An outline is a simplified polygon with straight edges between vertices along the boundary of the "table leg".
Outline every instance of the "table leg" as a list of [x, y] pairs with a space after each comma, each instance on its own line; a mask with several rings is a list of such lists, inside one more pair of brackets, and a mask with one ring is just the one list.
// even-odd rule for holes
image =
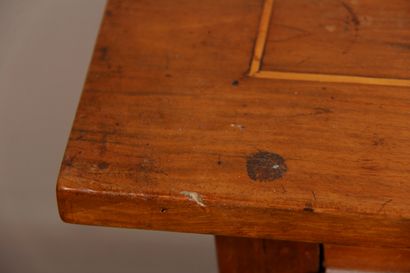
[[285, 273], [311, 273], [324, 272], [322, 266], [323, 254], [321, 245], [312, 243], [293, 242], [247, 238], [215, 236], [219, 269], [219, 273], [268, 273], [272, 272]]

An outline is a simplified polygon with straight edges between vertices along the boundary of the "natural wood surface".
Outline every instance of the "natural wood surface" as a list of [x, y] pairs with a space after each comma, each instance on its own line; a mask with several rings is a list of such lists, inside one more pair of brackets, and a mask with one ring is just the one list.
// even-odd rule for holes
[[367, 272], [410, 272], [410, 251], [408, 250], [383, 248], [373, 248], [355, 247], [332, 245], [325, 245], [325, 263], [327, 268], [347, 270], [359, 270]]
[[[247, 0], [157, 1], [110, 0], [108, 5], [62, 165], [57, 191], [60, 214], [65, 221], [74, 223], [165, 230], [356, 245], [410, 248], [410, 87], [265, 79], [248, 76], [261, 19], [264, 2]], [[369, 62], [363, 67], [351, 70], [353, 76], [372, 75], [408, 79], [409, 50], [403, 45], [396, 55], [384, 41], [393, 36], [402, 39], [410, 28], [408, 1], [392, 0], [387, 5], [386, 16], [381, 9], [372, 15], [379, 49], [385, 53], [376, 56], [378, 67]], [[289, 61], [289, 71], [304, 72], [349, 72], [353, 57], [340, 63], [328, 56], [324, 65], [313, 47], [309, 51], [315, 52], [312, 66], [297, 70]], [[279, 18], [286, 17], [286, 24], [299, 21], [300, 11], [285, 12], [286, 0], [278, 0], [273, 7], [272, 19], [278, 14], [274, 8], [280, 8]], [[277, 59], [282, 69], [286, 67], [286, 59], [280, 59], [267, 47], [263, 61], [264, 70]], [[355, 55], [366, 54], [366, 42], [357, 49], [350, 49]], [[391, 32], [391, 20], [400, 25], [396, 33], [385, 31], [383, 21]], [[327, 15], [339, 17], [340, 9], [329, 9]], [[349, 1], [350, 9], [357, 13], [365, 7], [357, 7]], [[358, 29], [366, 25], [360, 15]], [[303, 4], [311, 12], [310, 1]], [[362, 1], [366, 8], [373, 1]], [[304, 52], [304, 43], [297, 50]], [[382, 1], [374, 1], [375, 5], [382, 5]], [[290, 1], [289, 6], [301, 1]], [[328, 1], [330, 7], [337, 1]]]
[[410, 32], [408, 17], [410, 10], [408, 0], [398, 0], [386, 2], [381, 0], [347, 1], [322, 0], [315, 4], [308, 0], [265, 0], [249, 75], [261, 78], [286, 80], [362, 84], [373, 85], [410, 87], [409, 72], [408, 68], [410, 64], [408, 39]]
[[318, 244], [296, 242], [278, 241], [262, 239], [239, 238], [235, 237], [216, 236], [216, 244], [219, 269], [219, 273], [311, 273], [317, 273], [322, 272], [320, 248]]
[[272, 15], [268, 29], [268, 35], [262, 69], [267, 71], [276, 70], [290, 72], [331, 74], [351, 76], [361, 76], [365, 77], [406, 79], [410, 87], [410, 41], [410, 24], [409, 20], [410, 6], [408, 0], [392, 0], [388, 1], [380, 0], [321, 0], [314, 4], [309, 0], [275, 0]]

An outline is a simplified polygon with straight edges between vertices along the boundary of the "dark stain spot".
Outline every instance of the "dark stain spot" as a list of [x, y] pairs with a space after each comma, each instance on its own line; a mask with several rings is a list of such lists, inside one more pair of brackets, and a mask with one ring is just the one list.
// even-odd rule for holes
[[161, 213], [165, 213], [169, 210], [166, 208], [161, 208], [160, 211]]
[[106, 12], [106, 16], [111, 17], [112, 15], [112, 11], [108, 10]]
[[220, 165], [222, 165], [223, 161], [222, 163], [221, 157], [219, 154], [217, 164]]
[[69, 159], [68, 158], [65, 162], [65, 165], [68, 167], [72, 167], [72, 165], [73, 165], [71, 160]]
[[385, 139], [377, 135], [374, 135], [373, 138], [372, 142], [373, 146], [380, 146], [385, 144]]
[[172, 76], [172, 75], [168, 73], [164, 75], [166, 76], [164, 77], [171, 78]]
[[259, 181], [270, 181], [281, 178], [287, 170], [287, 166], [286, 166], [284, 158], [277, 154], [265, 151], [260, 151], [247, 157], [247, 171], [248, 175], [252, 180]]
[[303, 210], [307, 212], [314, 212], [314, 209], [312, 203], [308, 202], [305, 204], [305, 206]]
[[75, 137], [75, 140], [83, 140], [85, 138], [86, 134], [86, 132], [81, 130], [80, 132], [79, 130], [78, 136]]
[[72, 167], [73, 165], [73, 163], [74, 157], [68, 157], [63, 161], [63, 165], [67, 166], [68, 167]]
[[233, 80], [231, 84], [233, 84], [231, 85], [235, 87], [239, 85], [239, 81], [237, 80]]
[[98, 168], [102, 170], [107, 169], [109, 165], [109, 164], [105, 162], [102, 162], [98, 163]]
[[108, 52], [108, 47], [102, 47], [99, 49], [100, 55], [100, 60], [103, 61], [107, 60]]

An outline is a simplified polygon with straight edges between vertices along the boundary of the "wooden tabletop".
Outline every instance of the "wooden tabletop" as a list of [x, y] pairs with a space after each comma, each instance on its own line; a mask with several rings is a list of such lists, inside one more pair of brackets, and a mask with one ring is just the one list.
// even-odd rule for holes
[[354, 245], [410, 248], [410, 2], [406, 0], [324, 0], [317, 4], [309, 0], [174, 0], [111, 0], [108, 4], [62, 165], [57, 191], [60, 214], [65, 221], [73, 223], [291, 240]]

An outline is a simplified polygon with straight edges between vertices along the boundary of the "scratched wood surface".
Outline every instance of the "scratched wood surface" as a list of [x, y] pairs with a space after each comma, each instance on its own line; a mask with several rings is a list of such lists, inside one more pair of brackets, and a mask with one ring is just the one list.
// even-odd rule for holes
[[263, 61], [263, 70], [270, 70], [363, 76], [406, 79], [410, 79], [410, 15], [410, 4], [408, 0], [393, 0], [389, 1], [379, 0], [321, 0], [313, 4], [311, 0], [275, 0], [273, 4], [272, 17], [270, 21], [265, 55]]
[[[410, 248], [410, 87], [265, 79], [248, 76], [264, 2], [247, 0], [155, 1], [110, 0], [108, 4], [62, 165], [57, 188], [59, 211], [65, 221], [73, 223], [214, 234], [354, 245]], [[379, 74], [406, 77], [408, 51], [404, 45], [398, 55], [381, 54], [386, 71], [377, 70]], [[391, 46], [384, 43], [384, 31], [380, 31], [378, 48], [391, 52]], [[329, 70], [342, 71], [340, 64], [327, 57]], [[408, 11], [407, 1], [390, 1], [400, 6], [399, 14]], [[354, 50], [354, 54], [368, 54], [365, 44]], [[288, 12], [288, 20], [297, 22], [300, 13]], [[353, 1], [347, 1], [351, 10], [357, 12]], [[388, 35], [407, 35], [406, 30], [400, 29], [399, 33]], [[400, 66], [396, 58], [405, 59]], [[401, 23], [408, 24], [408, 15]], [[304, 51], [302, 42], [298, 50]], [[339, 13], [346, 7], [334, 10]]]

